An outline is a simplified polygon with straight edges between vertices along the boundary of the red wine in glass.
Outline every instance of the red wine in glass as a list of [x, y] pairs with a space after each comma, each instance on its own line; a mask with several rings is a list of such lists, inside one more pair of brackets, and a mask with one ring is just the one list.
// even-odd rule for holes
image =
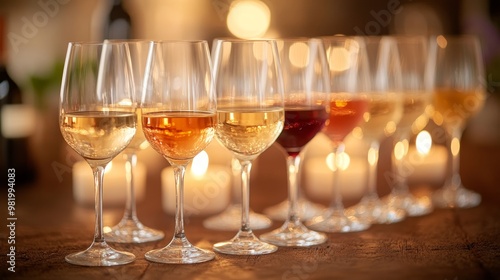
[[283, 147], [290, 156], [297, 156], [301, 150], [310, 140], [314, 138], [317, 133], [320, 132], [328, 118], [328, 114], [324, 106], [311, 106], [294, 105], [290, 106], [285, 106], [285, 118], [284, 127], [276, 142], [282, 147]]

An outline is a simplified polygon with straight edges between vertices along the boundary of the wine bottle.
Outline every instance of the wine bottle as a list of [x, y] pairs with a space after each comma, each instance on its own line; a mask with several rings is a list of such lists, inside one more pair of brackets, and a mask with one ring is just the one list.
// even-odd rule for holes
[[123, 1], [119, 0], [110, 0], [113, 2], [110, 9], [105, 21], [103, 33], [104, 39], [128, 39], [132, 38], [132, 25], [131, 18], [129, 14], [123, 5]]
[[[33, 133], [35, 126], [35, 113], [33, 107], [23, 103], [23, 96], [20, 88], [8, 73], [6, 64], [5, 37], [5, 19], [0, 16], [0, 177], [2, 181], [0, 185], [7, 186], [7, 180], [9, 176], [14, 176], [15, 187], [21, 185], [34, 181], [36, 177], [36, 166], [33, 155], [30, 148], [30, 137]], [[8, 182], [13, 182], [12, 179]]]

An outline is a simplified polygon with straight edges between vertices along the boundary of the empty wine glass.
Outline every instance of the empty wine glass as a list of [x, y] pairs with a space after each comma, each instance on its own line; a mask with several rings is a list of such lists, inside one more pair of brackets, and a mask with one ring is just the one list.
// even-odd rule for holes
[[[231, 199], [230, 203], [225, 210], [220, 213], [213, 216], [209, 217], [203, 221], [203, 226], [209, 229], [216, 230], [230, 230], [234, 231], [239, 229], [241, 225], [242, 206], [241, 195], [241, 166], [237, 158], [233, 156], [230, 163], [233, 180], [231, 187]], [[254, 212], [252, 209], [249, 209], [249, 215], [250, 227], [254, 230], [269, 228], [272, 223], [271, 219], [259, 213]]]
[[403, 113], [402, 98], [402, 82], [399, 56], [396, 42], [393, 37], [385, 36], [368, 36], [363, 39], [366, 49], [366, 65], [368, 65], [368, 75], [364, 77], [369, 80], [369, 91], [367, 95], [368, 109], [363, 115], [363, 121], [355, 133], [362, 135], [362, 139], [370, 144], [367, 155], [368, 170], [367, 181], [367, 192], [359, 203], [349, 208], [349, 213], [368, 223], [393, 223], [403, 220], [406, 215], [404, 210], [383, 202], [379, 197], [377, 191], [377, 173], [380, 143], [382, 139], [394, 133]]
[[198, 263], [211, 260], [216, 256], [213, 252], [193, 246], [187, 239], [184, 228], [184, 211], [183, 207], [184, 175], [187, 166], [197, 154], [206, 148], [213, 138], [216, 121], [216, 101], [212, 83], [212, 73], [207, 41], [162, 41], [155, 43], [150, 59], [150, 67], [146, 72], [147, 82], [145, 81], [144, 89], [141, 105], [143, 131], [146, 138], [153, 148], [167, 160], [173, 167], [175, 180], [176, 206], [174, 235], [169, 244], [162, 248], [149, 251], [145, 254], [146, 260], [163, 263]]
[[444, 186], [433, 194], [433, 203], [438, 207], [464, 208], [478, 206], [482, 200], [480, 194], [465, 188], [462, 184], [459, 169], [460, 141], [467, 120], [482, 108], [485, 98], [485, 81], [483, 61], [479, 41], [475, 36], [437, 36], [433, 42], [436, 46], [435, 67], [435, 88], [433, 100], [434, 113], [432, 117], [435, 123], [442, 126], [446, 130], [447, 146], [449, 150], [449, 169]]
[[[149, 145], [142, 131], [142, 126], [140, 110], [137, 110], [137, 130], [134, 137], [127, 147], [122, 153], [126, 160], [125, 171], [127, 195], [124, 214], [120, 222], [114, 226], [105, 234], [106, 240], [110, 242], [129, 243], [140, 243], [159, 240], [164, 237], [163, 231], [152, 229], [145, 226], [140, 222], [137, 216], [136, 209], [134, 182], [134, 171], [137, 161], [137, 151], [146, 149]], [[130, 53], [135, 89], [134, 93], [136, 102], [139, 102], [141, 97], [148, 55], [151, 50], [153, 45], [152, 41], [142, 40], [110, 40], [113, 42], [121, 42], [125, 44]]]
[[288, 181], [288, 199], [289, 203], [288, 217], [280, 228], [261, 235], [261, 240], [280, 246], [310, 246], [324, 243], [327, 239], [326, 235], [310, 230], [303, 225], [298, 210], [298, 199], [299, 179], [301, 158], [300, 154], [303, 149], [323, 127], [328, 116], [326, 105], [326, 93], [329, 88], [329, 82], [325, 54], [322, 48], [322, 42], [317, 39], [281, 39], [277, 41], [283, 78], [284, 89], [285, 117], [284, 127], [276, 142], [283, 151], [286, 157]]
[[96, 219], [94, 239], [90, 247], [84, 251], [71, 254], [66, 256], [66, 261], [73, 264], [88, 266], [108, 266], [125, 264], [133, 261], [136, 257], [131, 253], [118, 251], [112, 248], [106, 243], [103, 228], [102, 210], [103, 178], [106, 165], [128, 145], [135, 135], [136, 129], [136, 116], [134, 104], [134, 82], [131, 69], [130, 58], [125, 45], [121, 43], [76, 43], [69, 43], [66, 57], [62, 81], [59, 112], [59, 125], [63, 137], [70, 146], [88, 162], [94, 174], [95, 196], [95, 211]]
[[315, 230], [326, 232], [351, 232], [364, 230], [370, 227], [371, 223], [360, 220], [354, 215], [347, 215], [344, 208], [338, 178], [338, 173], [341, 156], [345, 149], [344, 140], [351, 131], [363, 121], [363, 116], [368, 108], [366, 93], [368, 89], [368, 81], [362, 79], [361, 69], [366, 66], [362, 64], [363, 46], [361, 38], [340, 36], [321, 37], [329, 66], [327, 70], [330, 78], [330, 90], [327, 98], [329, 117], [322, 132], [329, 138], [332, 147], [334, 158], [333, 167], [333, 197], [329, 208], [322, 214], [314, 217], [306, 222], [307, 226]]
[[216, 39], [214, 43], [214, 73], [217, 96], [217, 113], [218, 117], [216, 131], [217, 138], [226, 148], [230, 150], [239, 161], [241, 166], [241, 179], [242, 207], [241, 228], [235, 237], [231, 240], [214, 244], [214, 250], [221, 253], [240, 255], [257, 255], [271, 253], [277, 250], [276, 246], [261, 241], [254, 235], [250, 225], [249, 216], [249, 193], [250, 173], [253, 160], [272, 145], [283, 129], [284, 114], [283, 93], [283, 85], [276, 42], [272, 40], [256, 40]]
[[418, 118], [422, 123], [427, 123], [427, 116], [426, 109], [431, 101], [433, 89], [433, 72], [435, 68], [434, 62], [430, 60], [433, 48], [430, 48], [428, 41], [424, 36], [399, 36], [394, 38], [397, 45], [399, 55], [402, 80], [403, 115], [397, 126], [396, 130], [393, 136], [394, 140], [394, 149], [392, 153], [392, 174], [386, 177], [391, 187], [391, 193], [384, 198], [386, 202], [404, 210], [408, 216], [418, 216], [430, 213], [433, 209], [430, 197], [424, 196], [418, 198], [413, 195], [409, 190], [407, 179], [412, 169], [408, 168], [407, 164], [411, 164], [408, 155], [408, 149], [413, 125]]

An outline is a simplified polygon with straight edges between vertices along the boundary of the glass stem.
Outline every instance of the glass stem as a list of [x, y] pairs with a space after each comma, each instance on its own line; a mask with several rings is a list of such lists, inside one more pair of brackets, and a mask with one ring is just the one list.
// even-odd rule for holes
[[241, 205], [241, 183], [237, 183], [241, 181], [241, 166], [239, 162], [235, 157], [231, 161], [231, 166], [232, 174], [234, 181], [231, 187], [231, 205]]
[[461, 187], [461, 178], [459, 170], [460, 170], [460, 151], [461, 133], [460, 129], [453, 128], [446, 132], [448, 133], [447, 142], [449, 158], [449, 170], [446, 187], [455, 191]]
[[340, 188], [339, 183], [338, 168], [339, 168], [337, 164], [338, 156], [343, 152], [345, 147], [343, 143], [339, 143], [341, 144], [335, 144], [333, 147], [334, 160], [333, 165], [333, 197], [332, 202], [330, 206], [331, 211], [335, 213], [343, 214], [344, 208], [342, 201], [341, 191]]
[[300, 164], [301, 160], [299, 155], [292, 156], [290, 154], [287, 158], [288, 185], [289, 212], [288, 213], [288, 222], [296, 224], [300, 223], [300, 219], [299, 214], [297, 209], [298, 201], [298, 179]]
[[95, 207], [95, 226], [94, 243], [104, 243], [103, 218], [103, 182], [104, 172], [105, 166], [92, 166], [92, 169], [94, 177], [94, 185]]
[[240, 160], [241, 170], [241, 183], [242, 205], [242, 220], [241, 227], [240, 231], [251, 236], [252, 232], [249, 222], [249, 194], [250, 175], [252, 163], [248, 160]]
[[174, 238], [181, 239], [185, 238], [184, 223], [183, 211], [184, 207], [183, 203], [184, 201], [184, 178], [186, 167], [185, 165], [173, 165], [175, 182], [176, 198], [176, 202], [175, 221]]
[[377, 169], [379, 153], [379, 146], [380, 146], [378, 141], [372, 141], [370, 145], [370, 147], [368, 151], [368, 181], [367, 185], [368, 189], [367, 196], [370, 199], [377, 199], [378, 197], [376, 186], [377, 184]]
[[125, 155], [126, 159], [126, 163], [125, 167], [126, 171], [126, 175], [127, 195], [124, 215], [122, 220], [133, 220], [133, 221], [137, 220], [136, 211], [135, 189], [134, 188], [134, 170], [137, 163], [137, 158], [136, 154], [132, 152], [133, 153], [126, 153]]

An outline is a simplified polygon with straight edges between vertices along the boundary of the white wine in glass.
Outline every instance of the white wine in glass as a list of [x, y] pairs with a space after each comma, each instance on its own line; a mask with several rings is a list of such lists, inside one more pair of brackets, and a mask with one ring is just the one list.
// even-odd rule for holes
[[[134, 182], [134, 171], [137, 161], [137, 152], [146, 149], [149, 145], [142, 130], [141, 111], [137, 109], [137, 130], [135, 135], [127, 147], [122, 153], [126, 160], [125, 170], [127, 196], [124, 213], [122, 218], [118, 224], [112, 227], [106, 233], [106, 240], [111, 242], [126, 243], [140, 243], [154, 241], [162, 239], [164, 235], [162, 231], [150, 228], [143, 225], [137, 218]], [[120, 42], [125, 44], [130, 54], [135, 90], [135, 103], [139, 102], [142, 94], [144, 77], [147, 66], [148, 56], [152, 50], [153, 42], [146, 40], [107, 40], [110, 42]]]
[[231, 240], [214, 244], [214, 250], [221, 253], [239, 255], [257, 255], [275, 252], [277, 247], [260, 240], [254, 235], [250, 225], [249, 214], [249, 197], [250, 175], [252, 161], [273, 144], [283, 129], [284, 114], [283, 93], [283, 87], [276, 42], [272, 40], [257, 40], [215, 39], [214, 44], [214, 73], [217, 97], [217, 116], [216, 137], [239, 160], [241, 167], [242, 205], [241, 228], [235, 237]]
[[[385, 202], [390, 204], [397, 208], [404, 209], [408, 216], [418, 216], [430, 213], [433, 209], [431, 201], [428, 196], [424, 196], [416, 197], [410, 192], [407, 180], [414, 168], [409, 169], [407, 165], [409, 161], [408, 154], [410, 138], [413, 132], [417, 132], [425, 126], [420, 123], [427, 123], [428, 119], [427, 111], [430, 106], [433, 93], [433, 85], [435, 66], [431, 58], [434, 52], [435, 48], [429, 45], [429, 41], [426, 37], [420, 36], [396, 36], [394, 39], [397, 45], [400, 59], [400, 64], [402, 81], [403, 114], [398, 124], [395, 132], [393, 136], [394, 140], [394, 148], [392, 154], [392, 174], [387, 173], [386, 178], [391, 188], [391, 193], [384, 198]], [[418, 124], [420, 128], [414, 131]]]
[[95, 196], [95, 209], [96, 221], [94, 239], [90, 247], [84, 251], [71, 254], [66, 256], [66, 261], [73, 264], [87, 266], [108, 266], [125, 264], [133, 261], [135, 257], [132, 253], [118, 251], [112, 248], [106, 243], [103, 229], [102, 208], [103, 180], [105, 166], [128, 145], [136, 133], [136, 109], [134, 105], [134, 82], [132, 76], [129, 52], [123, 43], [69, 43], [62, 80], [59, 117], [59, 123], [62, 136], [69, 145], [88, 162], [94, 174]]
[[368, 109], [363, 115], [363, 121], [360, 125], [358, 132], [369, 145], [367, 156], [368, 169], [367, 182], [367, 191], [361, 201], [347, 210], [352, 214], [368, 223], [391, 223], [398, 222], [404, 219], [406, 215], [405, 211], [393, 205], [384, 203], [379, 197], [377, 190], [377, 177], [380, 143], [384, 138], [394, 133], [403, 114], [402, 83], [400, 64], [397, 46], [393, 37], [385, 36], [364, 37], [365, 48], [360, 48], [360, 51], [366, 51], [367, 78], [369, 82], [369, 89], [367, 93]]

